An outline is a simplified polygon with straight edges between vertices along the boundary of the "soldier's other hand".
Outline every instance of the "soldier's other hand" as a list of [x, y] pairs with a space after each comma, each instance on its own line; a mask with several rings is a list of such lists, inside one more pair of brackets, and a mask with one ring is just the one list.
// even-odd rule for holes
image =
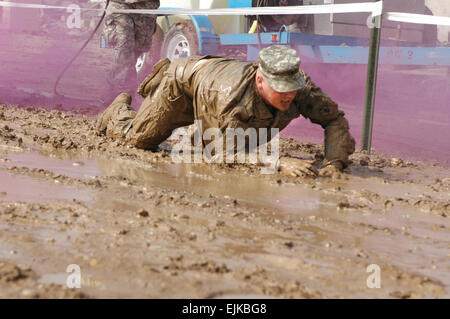
[[342, 172], [341, 168], [337, 166], [332, 164], [320, 169], [318, 175], [322, 177], [335, 177], [339, 176]]
[[279, 169], [282, 174], [290, 176], [299, 177], [314, 177], [318, 175], [318, 170], [312, 165], [313, 161], [302, 160], [295, 158], [285, 157], [281, 157], [279, 163]]

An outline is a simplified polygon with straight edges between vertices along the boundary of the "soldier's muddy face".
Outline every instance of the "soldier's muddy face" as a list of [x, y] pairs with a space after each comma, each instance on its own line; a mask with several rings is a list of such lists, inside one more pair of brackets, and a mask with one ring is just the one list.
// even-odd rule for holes
[[264, 101], [269, 104], [281, 111], [287, 111], [289, 108], [297, 93], [297, 91], [288, 92], [284, 92], [284, 93], [276, 91], [270, 87], [269, 83], [265, 79], [263, 75], [258, 71], [256, 77], [256, 81], [258, 92]]

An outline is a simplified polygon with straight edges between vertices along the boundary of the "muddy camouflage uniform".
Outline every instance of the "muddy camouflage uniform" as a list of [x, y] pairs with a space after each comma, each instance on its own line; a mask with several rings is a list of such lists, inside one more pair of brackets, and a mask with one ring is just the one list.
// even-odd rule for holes
[[137, 92], [145, 98], [137, 114], [130, 106], [131, 97], [125, 94], [119, 95], [113, 103], [100, 117], [97, 122], [97, 131], [115, 137], [124, 137], [130, 144], [143, 149], [154, 149], [170, 135], [174, 129], [191, 124], [196, 120], [201, 120], [203, 131], [209, 128], [218, 128], [223, 132], [228, 128], [265, 128], [277, 128], [281, 131], [294, 119], [301, 115], [322, 126], [325, 130], [325, 156], [324, 165], [334, 164], [339, 167], [345, 167], [349, 164], [348, 157], [354, 152], [355, 142], [349, 133], [349, 127], [343, 112], [339, 111], [337, 106], [301, 69], [300, 74], [303, 89], [299, 90], [288, 111], [280, 111], [265, 103], [257, 92], [255, 77], [259, 64], [239, 61], [234, 59], [210, 56], [193, 56], [177, 59], [171, 62], [167, 59], [160, 61], [154, 68], [153, 72], [143, 82]]
[[[135, 67], [138, 58], [142, 53], [150, 51], [152, 43], [152, 37], [156, 28], [156, 15], [142, 14], [108, 13], [105, 18], [103, 31], [107, 44], [115, 49], [114, 65], [108, 80], [110, 88], [110, 94], [116, 95], [123, 92], [133, 93], [137, 85], [137, 76]], [[155, 9], [159, 8], [160, 0], [110, 0], [109, 9]]]

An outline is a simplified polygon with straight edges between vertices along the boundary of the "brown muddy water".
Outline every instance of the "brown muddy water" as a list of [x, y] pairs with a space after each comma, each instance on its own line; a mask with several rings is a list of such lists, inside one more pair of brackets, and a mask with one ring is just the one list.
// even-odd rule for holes
[[[34, 297], [53, 296], [48, 287], [59, 286], [69, 298], [73, 297], [65, 286], [68, 275], [65, 271], [66, 266], [73, 263], [87, 264], [88, 271], [82, 289], [88, 297], [226, 297], [232, 296], [255, 297], [449, 297], [450, 263], [449, 220], [441, 215], [448, 211], [448, 205], [439, 210], [439, 203], [450, 203], [449, 191], [435, 191], [427, 181], [438, 173], [450, 175], [444, 168], [430, 167], [427, 173], [407, 168], [399, 174], [393, 168], [374, 172], [354, 166], [344, 178], [297, 181], [224, 170], [204, 164], [141, 163], [128, 159], [78, 157], [65, 152], [43, 153], [32, 151], [13, 152], [2, 149], [0, 166], [2, 217], [6, 216], [5, 208], [24, 205], [22, 214], [12, 220], [2, 218], [2, 259], [14, 264], [26, 264], [36, 272], [28, 290], [22, 289], [5, 296], [27, 296], [31, 288]], [[382, 289], [368, 289], [366, 267], [373, 263], [381, 265]], [[139, 224], [137, 237], [126, 239], [116, 237], [131, 237], [129, 228], [113, 232], [116, 225]], [[155, 244], [153, 227], [162, 221], [169, 219]], [[154, 225], [143, 224], [141, 214], [156, 218]], [[165, 273], [156, 287], [148, 282], [158, 273]], [[173, 292], [166, 285], [174, 279], [182, 289]], [[98, 232], [110, 235], [109, 241], [96, 240]], [[134, 267], [140, 268], [136, 277], [129, 278]], [[421, 199], [432, 202], [425, 205], [413, 205]], [[67, 212], [79, 220], [68, 222]], [[157, 265], [146, 272], [146, 263]], [[235, 220], [221, 223], [224, 216]], [[239, 273], [245, 270], [250, 273], [243, 277]], [[100, 263], [110, 271], [101, 271]], [[186, 202], [172, 202], [184, 198]], [[437, 212], [430, 209], [436, 204]], [[140, 200], [135, 194], [143, 195]]]

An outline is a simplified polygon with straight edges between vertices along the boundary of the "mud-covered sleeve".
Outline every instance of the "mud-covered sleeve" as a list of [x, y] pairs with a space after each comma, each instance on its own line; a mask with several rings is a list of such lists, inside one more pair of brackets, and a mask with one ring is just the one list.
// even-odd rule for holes
[[306, 118], [310, 119], [312, 123], [319, 124], [325, 130], [324, 134], [325, 158], [323, 164], [325, 166], [332, 164], [340, 168], [346, 168], [349, 164], [349, 157], [355, 150], [355, 140], [350, 134], [349, 129], [349, 125], [344, 113], [338, 109], [338, 105], [327, 95], [321, 89], [315, 85], [309, 77], [305, 75], [307, 84], [306, 88], [296, 97], [295, 103], [300, 113]]
[[145, 78], [142, 82], [138, 88], [137, 93], [145, 98], [150, 94], [155, 91], [155, 90], [161, 82], [165, 74], [163, 73], [170, 67], [170, 60], [166, 58], [167, 59], [160, 60], [153, 68], [152, 73]]

